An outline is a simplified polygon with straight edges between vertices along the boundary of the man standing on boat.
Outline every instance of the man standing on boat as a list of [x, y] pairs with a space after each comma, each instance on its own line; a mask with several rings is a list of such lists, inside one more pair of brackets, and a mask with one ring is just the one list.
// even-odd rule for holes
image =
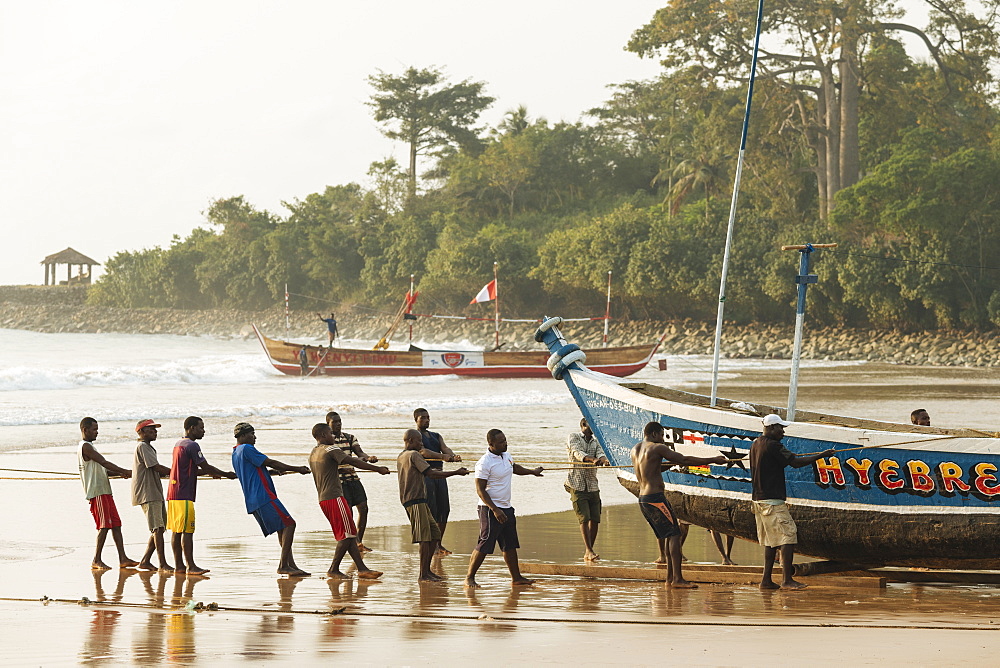
[[695, 584], [683, 579], [681, 569], [681, 532], [676, 515], [665, 497], [662, 473], [669, 465], [702, 466], [709, 464], [725, 464], [730, 460], [724, 455], [709, 458], [688, 456], [676, 452], [664, 442], [664, 427], [659, 422], [648, 422], [644, 428], [644, 440], [632, 448], [631, 457], [639, 487], [638, 500], [641, 511], [656, 536], [660, 552], [660, 563], [668, 563], [668, 585], [677, 588], [697, 588]]
[[412, 542], [419, 544], [419, 581], [439, 581], [443, 578], [431, 570], [432, 558], [440, 541], [441, 531], [430, 510], [426, 497], [425, 480], [430, 478], [441, 479], [457, 475], [467, 475], [468, 471], [464, 467], [448, 472], [433, 467], [423, 458], [424, 445], [420, 432], [415, 429], [409, 429], [403, 434], [404, 450], [397, 458], [397, 469], [400, 500], [410, 521]]
[[585, 546], [584, 561], [593, 561], [600, 558], [593, 550], [596, 540], [602, 511], [602, 507], [595, 466], [606, 466], [610, 463], [601, 453], [601, 448], [585, 417], [580, 422], [581, 431], [572, 433], [569, 437], [567, 445], [569, 459], [573, 462], [581, 462], [589, 466], [574, 466], [569, 470], [565, 488], [569, 492], [573, 509], [579, 522]]
[[514, 509], [511, 505], [511, 484], [513, 475], [531, 475], [542, 477], [543, 468], [527, 469], [515, 463], [507, 452], [508, 446], [504, 433], [498, 429], [491, 429], [487, 434], [488, 451], [477, 461], [475, 468], [476, 489], [481, 501], [477, 507], [480, 524], [480, 536], [470, 560], [465, 586], [471, 589], [480, 587], [474, 578], [486, 556], [493, 553], [495, 546], [499, 545], [512, 579], [512, 586], [532, 585], [535, 581], [523, 576], [520, 571], [517, 553], [519, 546]]
[[334, 312], [330, 314], [329, 318], [323, 318], [320, 313], [316, 313], [320, 320], [326, 323], [328, 330], [328, 347], [332, 347], [334, 341], [338, 335], [338, 327]]
[[[423, 408], [417, 408], [413, 414], [417, 429], [421, 435], [423, 443], [422, 456], [427, 460], [431, 467], [439, 470], [443, 469], [443, 462], [462, 462], [461, 456], [455, 453], [446, 445], [442, 436], [438, 433], [429, 431], [430, 419], [428, 411]], [[450, 501], [447, 480], [443, 478], [426, 476], [424, 480], [426, 497], [433, 517], [440, 529], [442, 536], [436, 554], [440, 556], [449, 555], [453, 553], [443, 546], [443, 539], [450, 511]]]
[[[367, 523], [369, 506], [365, 489], [355, 469], [349, 465], [340, 465], [339, 472], [344, 497], [351, 508], [358, 508], [358, 519], [356, 524], [358, 549], [363, 553], [372, 551], [363, 544], [363, 539]], [[342, 449], [346, 454], [371, 464], [376, 464], [378, 460], [377, 456], [365, 454], [356, 438], [351, 434], [342, 432], [342, 418], [337, 412], [331, 411], [326, 414], [326, 423], [330, 428], [334, 438], [334, 443]]]
[[[808, 586], [793, 580], [794, 567], [793, 562], [794, 548], [797, 543], [797, 530], [786, 503], [785, 466], [799, 468], [810, 465], [820, 459], [832, 456], [836, 451], [832, 449], [814, 455], [798, 456], [783, 446], [781, 442], [784, 435], [784, 427], [792, 425], [775, 414], [769, 414], [763, 418], [764, 433], [752, 443], [749, 456], [752, 480], [752, 508], [756, 522], [758, 540], [764, 549], [764, 565], [760, 586], [762, 590], [779, 589], [802, 589]], [[772, 571], [779, 549], [783, 578], [780, 587], [772, 581]]]

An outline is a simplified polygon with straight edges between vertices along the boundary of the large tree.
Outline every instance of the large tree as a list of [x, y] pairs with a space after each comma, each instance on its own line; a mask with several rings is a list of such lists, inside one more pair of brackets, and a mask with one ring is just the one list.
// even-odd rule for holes
[[[859, 100], [866, 82], [866, 51], [875, 37], [886, 38], [904, 33], [917, 37], [951, 86], [988, 86], [991, 81], [989, 69], [997, 55], [997, 16], [1000, 0], [976, 0], [974, 9], [963, 0], [922, 0], [928, 11], [928, 24], [922, 29], [903, 21], [907, 15], [891, 0], [807, 0], [800, 2], [765, 3], [764, 29], [766, 34], [760, 51], [758, 77], [777, 81], [796, 93], [796, 104], [789, 108], [789, 119], [805, 137], [814, 152], [821, 217], [826, 216], [838, 191], [857, 182], [860, 176]], [[751, 58], [756, 4], [753, 0], [674, 0], [656, 13], [650, 23], [636, 31], [627, 48], [643, 56], [661, 55], [665, 66], [675, 71], [697, 64], [707, 78], [745, 82]]]
[[409, 149], [409, 196], [411, 201], [416, 192], [417, 156], [429, 151], [451, 145], [466, 147], [477, 143], [479, 131], [473, 127], [482, 112], [494, 102], [494, 98], [482, 94], [485, 84], [467, 79], [455, 84], [449, 84], [443, 72], [436, 68], [418, 69], [410, 66], [401, 76], [380, 71], [367, 79], [375, 91], [367, 104], [374, 109], [374, 119], [382, 124], [382, 132], [387, 138], [407, 142]]

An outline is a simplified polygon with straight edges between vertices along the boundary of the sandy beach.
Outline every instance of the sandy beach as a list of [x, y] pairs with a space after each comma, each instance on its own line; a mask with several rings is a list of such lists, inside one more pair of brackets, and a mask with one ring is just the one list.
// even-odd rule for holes
[[[113, 570], [95, 575], [89, 568], [95, 531], [77, 477], [54, 481], [26, 470], [74, 472], [77, 429], [69, 417], [92, 413], [102, 422], [97, 448], [115, 463], [131, 465], [135, 420], [151, 415], [164, 424], [157, 448], [166, 461], [185, 413], [205, 415], [207, 460], [228, 470], [232, 424], [245, 419], [257, 426], [260, 450], [290, 464], [303, 464], [312, 443], [308, 430], [330, 406], [339, 408], [367, 451], [392, 463], [415, 405], [429, 406], [434, 428], [471, 464], [483, 451], [486, 428], [503, 427], [517, 462], [565, 462], [565, 439], [580, 417], [559, 383], [553, 381], [383, 380], [305, 381], [268, 375], [242, 343], [167, 337], [121, 339], [116, 336], [98, 339], [49, 352], [77, 366], [68, 371], [36, 365], [10, 371], [1, 404], [0, 459], [2, 496], [7, 515], [0, 544], [0, 611], [11, 664], [313, 662], [331, 659], [366, 665], [460, 664], [485, 658], [503, 664], [652, 665], [674, 660], [693, 665], [869, 665], [889, 661], [936, 666], [989, 657], [1000, 623], [1000, 589], [990, 586], [890, 584], [885, 590], [813, 587], [803, 592], [761, 592], [752, 585], [704, 584], [695, 591], [671, 590], [660, 582], [541, 576], [534, 587], [512, 589], [499, 553], [488, 559], [478, 578], [484, 588], [471, 594], [461, 585], [477, 531], [472, 480], [451, 479], [452, 516], [445, 542], [455, 553], [435, 566], [448, 578], [441, 584], [418, 584], [416, 560], [393, 476], [364, 475], [373, 511], [365, 542], [374, 548], [367, 565], [386, 572], [379, 582], [325, 580], [334, 544], [307, 476], [278, 477], [278, 493], [298, 523], [295, 559], [314, 576], [296, 580], [276, 576], [277, 540], [261, 537], [234, 481], [203, 480], [198, 489], [197, 563], [212, 570], [207, 578]], [[908, 368], [869, 364], [837, 364], [805, 368], [799, 404], [854, 415], [902, 419], [917, 405], [930, 409], [936, 423], [990, 428], [1000, 387], [987, 370]], [[582, 563], [583, 544], [563, 486], [565, 471], [551, 471], [542, 478], [515, 478], [513, 497], [519, 515], [523, 562]], [[656, 555], [655, 542], [628, 494], [609, 470], [599, 473], [606, 510], [597, 546], [604, 565], [648, 567]], [[788, 373], [778, 362], [735, 362], [725, 370], [724, 395], [754, 401], [783, 403]], [[636, 379], [704, 391], [706, 359], [672, 356], [666, 373], [644, 370]], [[147, 534], [140, 510], [130, 507], [127, 481], [112, 481], [130, 557], [141, 555]], [[684, 550], [691, 562], [718, 563], [718, 555], [706, 532], [695, 528]], [[116, 347], [155, 344], [132, 354], [144, 362], [108, 368]], [[760, 563], [758, 546], [737, 540], [733, 558], [741, 565]], [[198, 368], [184, 365], [185, 355], [206, 350]]]

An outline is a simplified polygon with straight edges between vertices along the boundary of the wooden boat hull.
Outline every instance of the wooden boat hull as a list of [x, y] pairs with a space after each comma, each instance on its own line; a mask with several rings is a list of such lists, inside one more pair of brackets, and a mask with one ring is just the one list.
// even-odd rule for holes
[[[798, 412], [782, 443], [799, 455], [833, 449], [843, 452], [800, 469], [786, 468], [788, 502], [799, 530], [797, 551], [820, 558], [864, 564], [948, 568], [1000, 568], [1000, 437], [975, 430], [950, 430]], [[708, 397], [607, 377], [575, 362], [562, 377], [613, 465], [628, 466], [632, 446], [642, 439], [644, 424], [655, 420], [666, 427], [666, 438], [681, 453], [696, 456], [717, 456], [721, 451], [748, 454], [751, 441], [761, 433], [760, 415], [785, 411], [772, 406], [756, 406], [756, 415], [734, 408], [732, 401], [719, 399], [716, 407], [709, 406]], [[663, 472], [665, 492], [680, 519], [756, 542], [756, 528], [750, 505], [751, 487], [749, 471], [714, 465], [697, 469], [674, 469]], [[618, 469], [621, 484], [637, 495], [639, 486], [630, 468]], [[547, 332], [545, 342], [554, 353], [566, 343]]]
[[[309, 367], [306, 373], [328, 376], [410, 376], [453, 375], [504, 378], [549, 378], [549, 371], [546, 364], [550, 355], [543, 351], [494, 352], [472, 351], [399, 351], [393, 350], [383, 351], [315, 346], [306, 346]], [[625, 377], [643, 368], [654, 355], [660, 343], [650, 345], [592, 349], [585, 351], [593, 368], [615, 377]], [[302, 345], [267, 338], [254, 324], [253, 328], [273, 367], [285, 374], [299, 376], [304, 375], [297, 356]]]

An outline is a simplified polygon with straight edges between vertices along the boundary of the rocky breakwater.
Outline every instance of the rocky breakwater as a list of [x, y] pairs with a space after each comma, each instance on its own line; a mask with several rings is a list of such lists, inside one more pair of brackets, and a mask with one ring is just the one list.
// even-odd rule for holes
[[[261, 311], [226, 309], [188, 311], [169, 309], [126, 309], [85, 305], [86, 287], [0, 286], [0, 328], [56, 333], [108, 333], [203, 335], [225, 338], [252, 338], [251, 322], [272, 338], [286, 337], [284, 312], [277, 308]], [[836, 360], [858, 360], [914, 365], [1000, 367], [1000, 335], [995, 332], [928, 331], [911, 333], [838, 328], [806, 329], [802, 356], [807, 359]], [[665, 333], [660, 352], [679, 355], [685, 354], [712, 355], [714, 323], [686, 320], [667, 323], [656, 321], [616, 321], [611, 324], [609, 346], [650, 345]], [[788, 359], [792, 351], [792, 325], [742, 326], [727, 324], [724, 330], [723, 355], [729, 358]], [[493, 347], [493, 322], [443, 319], [422, 319], [412, 323], [414, 340], [425, 345], [464, 342], [474, 348]], [[343, 311], [337, 314], [342, 335], [353, 340], [375, 343], [385, 332], [388, 317]], [[292, 311], [288, 333], [294, 340], [326, 343], [325, 326], [313, 312]], [[504, 323], [500, 331], [504, 350], [532, 350], [540, 347], [533, 339], [536, 323]], [[601, 346], [603, 330], [602, 322], [569, 322], [561, 328], [567, 339], [586, 348]], [[396, 342], [408, 340], [410, 321], [403, 321], [393, 338]]]

